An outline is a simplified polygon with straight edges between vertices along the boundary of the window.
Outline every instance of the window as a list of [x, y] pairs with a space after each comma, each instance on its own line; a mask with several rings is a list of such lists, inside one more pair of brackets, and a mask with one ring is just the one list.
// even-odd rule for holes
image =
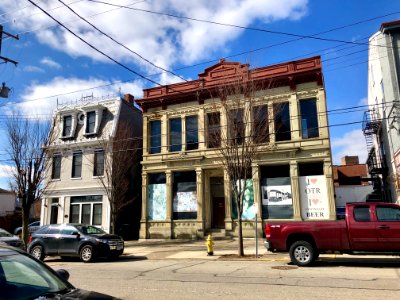
[[354, 210], [354, 217], [355, 221], [359, 221], [363, 222], [366, 221], [370, 221], [370, 211], [368, 206], [364, 207], [355, 207]]
[[103, 176], [104, 174], [104, 150], [96, 150], [94, 154], [94, 165], [93, 176]]
[[153, 120], [155, 121], [150, 121], [150, 152], [151, 154], [160, 153], [161, 151], [161, 121], [159, 120]]
[[400, 209], [395, 207], [385, 206], [378, 206], [377, 208], [376, 206], [377, 218], [380, 221], [399, 221], [400, 219]]
[[190, 116], [186, 117], [186, 148], [187, 150], [191, 150], [198, 149], [198, 117], [196, 116]]
[[61, 165], [61, 158], [62, 158], [61, 154], [56, 154], [53, 156], [52, 173], [52, 179], [60, 179]]
[[288, 101], [283, 103], [277, 103], [273, 105], [274, 120], [275, 132], [275, 139], [276, 141], [280, 141], [291, 140], [290, 114], [289, 111], [289, 105]]
[[308, 99], [306, 100], [301, 100], [300, 103], [301, 120], [302, 134], [302, 138], [304, 139], [317, 137], [319, 136], [318, 125], [318, 119], [316, 103], [316, 99]]
[[81, 196], [71, 197], [70, 216], [70, 223], [82, 223], [92, 225], [102, 225], [102, 195], [93, 195], [91, 196]]
[[208, 113], [207, 116], [207, 147], [210, 148], [216, 148], [221, 146], [221, 135], [220, 118], [220, 114], [219, 112], [215, 112], [213, 113]]
[[148, 179], [149, 185], [148, 183], [147, 206], [147, 218], [150, 220], [165, 220], [167, 215], [166, 184], [166, 178], [165, 173], [154, 173], [148, 175]]
[[72, 134], [72, 116], [70, 115], [63, 117], [63, 131], [62, 136], [65, 137], [70, 137]]
[[81, 177], [82, 167], [82, 152], [75, 152], [77, 153], [73, 153], [72, 172], [72, 178], [79, 178]]
[[96, 117], [96, 112], [94, 111], [90, 111], [92, 112], [87, 112], [87, 119], [86, 130], [86, 134], [91, 134], [95, 133]]
[[176, 151], [181, 151], [182, 147], [182, 125], [181, 118], [173, 118], [175, 119], [170, 119], [170, 137], [169, 135], [170, 141], [170, 150], [171, 152]]
[[253, 141], [256, 143], [265, 143], [269, 142], [269, 132], [268, 111], [268, 107], [267, 105], [263, 105], [261, 106], [253, 107]]
[[229, 129], [229, 134], [230, 144], [233, 145], [239, 145], [243, 144], [245, 136], [245, 125], [243, 121], [243, 109], [233, 109], [229, 111], [230, 116], [229, 117], [230, 125], [228, 131]]
[[197, 194], [196, 175], [196, 171], [187, 171], [185, 172], [173, 172], [173, 220], [186, 219], [197, 219]]

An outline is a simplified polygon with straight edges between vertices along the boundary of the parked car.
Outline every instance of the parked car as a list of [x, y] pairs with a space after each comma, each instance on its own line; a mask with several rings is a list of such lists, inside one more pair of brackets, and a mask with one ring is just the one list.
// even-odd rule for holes
[[13, 235], [7, 231], [1, 228], [0, 229], [0, 243], [4, 243], [14, 247], [19, 247], [17, 248], [25, 249], [25, 246], [23, 241], [17, 236]]
[[124, 248], [124, 242], [121, 236], [108, 234], [103, 230], [91, 225], [79, 224], [60, 224], [56, 225], [50, 225], [44, 226], [31, 235], [28, 247], [28, 252], [39, 260], [43, 260], [47, 256], [59, 256], [63, 257], [74, 256], [79, 257], [84, 262], [89, 262], [98, 257], [106, 257], [114, 259], [122, 255]]
[[4, 245], [0, 245], [0, 299], [92, 299], [116, 299], [111, 296], [91, 291], [82, 290], [75, 287], [67, 281], [69, 278], [69, 274], [66, 270], [62, 270], [55, 271], [43, 263], [33, 258], [22, 250]]
[[346, 204], [346, 209], [345, 220], [331, 221], [323, 221], [283, 222], [275, 221], [267, 222], [265, 229], [266, 238], [265, 245], [267, 249], [273, 252], [288, 252], [293, 263], [300, 266], [305, 266], [310, 264], [318, 257], [320, 253], [325, 253], [333, 251], [337, 253], [356, 254], [400, 254], [400, 206], [395, 204], [387, 203], [376, 203], [368, 202], [366, 203], [350, 203]]
[[[34, 222], [33, 222], [28, 225], [28, 229], [29, 233], [30, 233], [34, 232], [40, 228], [40, 221], [36, 221]], [[14, 234], [17, 235], [21, 235], [22, 233], [22, 227], [18, 227], [14, 230]]]

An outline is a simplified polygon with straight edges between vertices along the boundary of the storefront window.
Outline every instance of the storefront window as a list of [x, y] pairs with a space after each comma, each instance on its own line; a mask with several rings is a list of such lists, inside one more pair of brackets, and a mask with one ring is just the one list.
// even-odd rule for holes
[[263, 219], [289, 219], [293, 218], [293, 201], [291, 185], [290, 170], [289, 165], [280, 165], [278, 166], [265, 166], [261, 167], [261, 183], [262, 209], [262, 215]]
[[329, 205], [326, 178], [323, 172], [323, 163], [315, 163], [299, 164], [299, 179], [300, 195], [301, 213], [303, 220], [322, 219], [329, 219]]
[[[243, 201], [243, 205], [242, 220], [251, 220], [255, 219], [255, 212], [253, 208], [254, 201], [254, 197], [253, 180], [251, 179], [246, 179], [246, 184]], [[232, 216], [233, 220], [238, 218], [238, 214], [235, 195], [233, 193], [232, 200]], [[244, 180], [242, 180], [242, 185], [244, 184]]]
[[148, 177], [149, 182], [148, 187], [148, 197], [147, 201], [148, 205], [147, 210], [147, 216], [148, 220], [165, 220], [166, 218], [167, 205], [166, 196], [166, 178], [165, 173], [156, 173], [154, 174], [149, 174]]
[[196, 175], [196, 171], [189, 171], [187, 172], [173, 172], [173, 220], [188, 219], [197, 219], [197, 194]]
[[291, 140], [290, 114], [289, 109], [289, 104], [288, 102], [284, 102], [282, 103], [277, 103], [273, 105], [274, 118], [275, 134], [275, 139], [276, 141], [280, 141]]
[[170, 151], [172, 152], [177, 151], [181, 151], [182, 149], [182, 123], [181, 118], [173, 118], [175, 119], [170, 119], [170, 129], [169, 127], [170, 133]]

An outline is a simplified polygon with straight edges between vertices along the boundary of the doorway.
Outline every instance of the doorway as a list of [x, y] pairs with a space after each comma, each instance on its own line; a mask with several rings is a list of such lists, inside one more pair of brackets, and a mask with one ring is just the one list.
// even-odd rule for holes
[[211, 195], [210, 195], [212, 211], [212, 218], [211, 227], [219, 229], [225, 228], [225, 205], [224, 188], [224, 184], [223, 177], [210, 177], [210, 189]]
[[58, 222], [58, 205], [52, 205], [51, 207], [50, 220], [50, 224], [57, 224]]

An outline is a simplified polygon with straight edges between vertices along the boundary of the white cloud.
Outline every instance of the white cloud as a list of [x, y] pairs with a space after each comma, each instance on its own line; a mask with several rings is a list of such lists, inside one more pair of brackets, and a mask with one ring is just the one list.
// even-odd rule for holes
[[28, 65], [23, 68], [23, 71], [27, 72], [36, 73], [42, 73], [45, 71], [42, 68], [35, 66]]
[[22, 99], [21, 103], [15, 104], [15, 102], [10, 102], [2, 108], [9, 114], [16, 111], [23, 115], [28, 115], [34, 117], [45, 118], [50, 118], [54, 110], [57, 106], [57, 103], [62, 104], [62, 103], [69, 104], [75, 102], [85, 96], [92, 95], [96, 98], [110, 96], [116, 96], [120, 94], [130, 93], [137, 98], [142, 96], [142, 91], [143, 87], [140, 82], [129, 82], [111, 85], [112, 80], [108, 81], [95, 78], [84, 79], [78, 78], [72, 78], [56, 77], [48, 82], [41, 84], [32, 83], [22, 94]]
[[[235, 39], [243, 33], [243, 29], [168, 17], [161, 15], [131, 10], [126, 8], [118, 9], [112, 6], [84, 1], [75, 1], [71, 6], [74, 10], [111, 36], [131, 49], [137, 52], [158, 65], [167, 68], [178, 62], [188, 64], [205, 57], [217, 50], [224, 50], [226, 44]], [[307, 14], [308, 0], [228, 0], [224, 1], [204, 0], [189, 1], [185, 0], [146, 1], [135, 3], [131, 0], [119, 1], [119, 4], [154, 11], [243, 26], [250, 26], [256, 22], [263, 24], [286, 19], [296, 21]], [[11, 25], [20, 30], [42, 29], [33, 32], [41, 42], [72, 56], [84, 56], [99, 61], [109, 61], [67, 31], [54, 26], [55, 22], [43, 13], [31, 6], [27, 9], [17, 11], [13, 17], [15, 21]], [[53, 16], [85, 40], [119, 61], [139, 63], [150, 71], [155, 71], [148, 64], [142, 61], [130, 52], [118, 46], [78, 18], [65, 8], [53, 9], [60, 4], [55, 5], [53, 1], [41, 1], [37, 3]], [[17, 7], [23, 7], [27, 5], [24, 0], [2, 0], [2, 7], [4, 11], [13, 11]]]
[[365, 138], [361, 130], [354, 130], [347, 133], [342, 137], [338, 138], [332, 138], [331, 142], [332, 146], [333, 158], [333, 164], [340, 165], [340, 159], [345, 156], [353, 156], [358, 155], [360, 163], [365, 163], [367, 156], [367, 151]]
[[42, 64], [54, 69], [60, 69], [63, 67], [60, 64], [48, 57], [43, 57], [41, 61], [40, 60], [41, 64]]
[[4, 164], [0, 164], [0, 178], [11, 178], [13, 173], [14, 168], [12, 166]]

